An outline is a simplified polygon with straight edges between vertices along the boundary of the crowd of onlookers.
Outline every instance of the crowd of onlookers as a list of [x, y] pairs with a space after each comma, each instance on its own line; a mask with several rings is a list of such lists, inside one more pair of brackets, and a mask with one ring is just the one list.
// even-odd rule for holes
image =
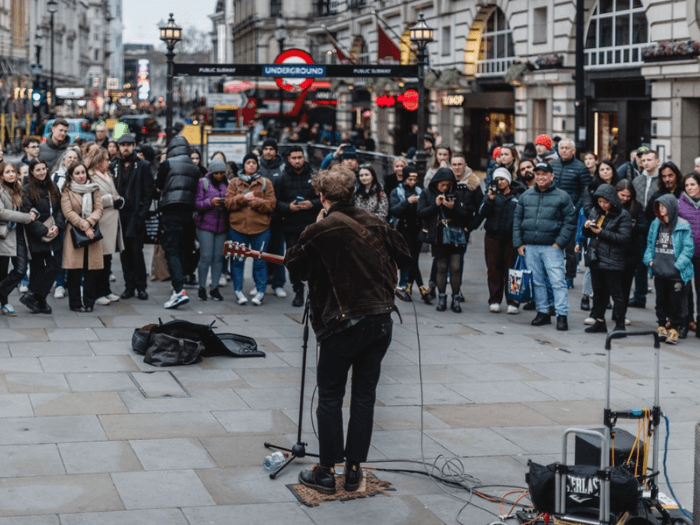
[[[461, 313], [464, 258], [471, 233], [483, 224], [489, 310], [498, 313], [505, 298], [509, 315], [524, 309], [537, 311], [533, 326], [550, 324], [555, 315], [557, 330], [568, 330], [569, 293], [582, 258], [585, 268], [580, 309], [590, 311], [587, 332], [607, 332], [606, 311], [611, 308], [616, 331], [626, 329], [628, 307], [646, 307], [649, 274], [653, 274], [659, 332], [671, 344], [687, 336], [689, 328], [698, 334], [691, 282], [700, 261], [700, 166], [686, 177], [672, 161], [661, 164], [656, 152], [644, 146], [632, 152], [629, 162], [618, 167], [588, 151], [579, 161], [573, 141], [541, 135], [520, 152], [511, 144], [494, 145], [485, 180], [468, 167], [465, 156], [427, 134], [422, 145], [429, 161], [423, 177], [410, 157], [395, 158], [392, 173], [378, 174], [372, 165], [359, 165], [355, 146], [344, 143], [322, 161], [322, 171], [337, 161], [357, 175], [354, 204], [390, 222], [404, 236], [412, 256], [411, 264], [399, 270], [398, 289], [406, 293], [419, 292], [422, 300], [444, 312], [448, 307], [447, 283], [450, 288], [449, 308]], [[287, 297], [285, 267], [253, 261], [254, 286], [247, 295], [243, 281], [244, 260], [234, 258], [228, 265], [222, 255], [224, 242], [230, 239], [254, 249], [280, 255], [296, 244], [303, 229], [316, 220], [322, 205], [312, 186], [313, 171], [301, 146], [290, 142], [282, 159], [275, 139], [269, 137], [237, 166], [216, 151], [207, 162], [178, 134], [160, 156], [146, 143], [137, 147], [132, 134], [110, 141], [105, 124], [97, 124], [95, 142], [69, 144], [66, 120], [56, 119], [46, 142], [32, 136], [24, 140], [25, 155], [20, 164], [0, 163], [0, 305], [2, 315], [17, 315], [8, 298], [14, 287], [20, 287], [20, 302], [33, 312], [51, 313], [46, 298], [53, 287], [56, 299], [67, 295], [70, 309], [83, 312], [119, 300], [148, 298], [144, 245], [148, 223], [157, 212], [159, 249], [174, 290], [165, 308], [176, 308], [189, 300], [185, 285], [198, 287], [198, 300], [224, 300], [221, 289], [231, 279], [236, 302], [261, 305], [269, 285], [277, 297]], [[534, 300], [523, 305], [508, 297], [509, 272], [523, 255], [534, 282]], [[119, 253], [124, 277], [124, 291], [118, 295], [111, 291], [113, 255]], [[430, 246], [432, 261], [430, 275], [424, 278], [418, 264], [424, 243]], [[294, 307], [304, 305], [304, 284], [291, 274]]]

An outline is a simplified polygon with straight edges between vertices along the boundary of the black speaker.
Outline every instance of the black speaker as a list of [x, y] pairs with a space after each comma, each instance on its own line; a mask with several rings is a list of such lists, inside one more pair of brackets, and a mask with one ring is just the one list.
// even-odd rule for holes
[[[575, 465], [588, 465], [599, 466], [601, 457], [601, 440], [592, 436], [581, 434], [575, 434]], [[611, 452], [610, 465], [618, 466], [626, 463], [633, 448], [636, 437], [625, 430], [617, 428], [615, 429], [614, 448]], [[644, 450], [643, 442], [640, 443], [639, 462], [642, 462]], [[631, 464], [633, 467], [637, 460], [636, 452], [631, 459]], [[603, 428], [591, 429], [603, 433], [605, 432]]]

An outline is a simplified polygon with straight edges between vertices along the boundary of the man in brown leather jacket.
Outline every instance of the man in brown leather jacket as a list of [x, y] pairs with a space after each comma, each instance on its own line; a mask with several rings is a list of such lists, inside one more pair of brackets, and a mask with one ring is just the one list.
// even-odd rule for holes
[[[335, 464], [346, 460], [344, 490], [357, 490], [362, 478], [361, 463], [366, 461], [371, 439], [376, 388], [380, 374], [381, 362], [391, 342], [392, 332], [391, 312], [394, 308], [394, 291], [397, 280], [397, 268], [410, 264], [411, 256], [403, 237], [382, 219], [353, 205], [352, 200], [355, 188], [355, 176], [348, 168], [337, 166], [328, 171], [321, 171], [313, 180], [313, 186], [319, 194], [323, 208], [314, 223], [305, 228], [297, 244], [288, 251], [285, 258], [285, 265], [291, 274], [308, 283], [312, 325], [320, 345], [317, 379], [319, 398], [317, 410], [320, 466], [299, 473], [301, 483], [329, 495], [335, 492]], [[346, 443], [343, 447], [342, 405], [348, 372], [352, 366], [352, 395]]]

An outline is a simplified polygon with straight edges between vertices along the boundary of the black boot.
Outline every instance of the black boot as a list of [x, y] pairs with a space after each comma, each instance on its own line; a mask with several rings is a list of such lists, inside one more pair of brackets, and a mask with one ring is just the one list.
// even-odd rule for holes
[[295, 296], [292, 302], [292, 306], [296, 307], [300, 307], [304, 305], [304, 290], [302, 289], [295, 292]]
[[334, 494], [336, 490], [335, 483], [335, 474], [334, 467], [324, 467], [320, 465], [316, 465], [315, 468], [301, 471], [298, 477], [299, 481], [304, 485], [325, 494]]
[[556, 330], [563, 331], [568, 331], [568, 321], [567, 316], [562, 315], [558, 315], [557, 317], [557, 321]]
[[436, 309], [438, 311], [442, 312], [446, 311], [447, 307], [447, 303], [446, 300], [447, 294], [443, 293], [439, 293], [441, 294], [438, 294], [438, 303]]
[[27, 292], [20, 297], [20, 302], [23, 304], [34, 313], [41, 313], [41, 307], [37, 296], [32, 292]]
[[688, 334], [688, 328], [687, 323], [685, 323], [680, 326], [678, 330], [680, 339], [686, 339]]
[[198, 291], [198, 300], [202, 301], [206, 301], [207, 300], [207, 296], [206, 289], [202, 287], [200, 287]]
[[[607, 333], [607, 326], [605, 321], [596, 320], [595, 324], [585, 329], [585, 332], [590, 333]], [[622, 324], [624, 328], [624, 320]]]
[[541, 313], [543, 312], [538, 312], [536, 317], [531, 321], [531, 325], [534, 326], [539, 326], [551, 324], [551, 317], [549, 314]]
[[461, 295], [459, 294], [453, 294], [452, 297], [451, 310], [456, 313], [462, 313], [462, 309], [460, 304], [461, 300]]
[[534, 301], [530, 301], [530, 302], [525, 303], [523, 307], [523, 310], [529, 311], [533, 311], [536, 310], [536, 305]]
[[590, 309], [590, 300], [589, 296], [585, 295], [583, 295], [581, 300], [580, 309], [583, 311], [589, 311]]
[[358, 463], [351, 462], [347, 461], [345, 466], [345, 470], [344, 489], [347, 491], [356, 491], [359, 487], [363, 477], [362, 469]]

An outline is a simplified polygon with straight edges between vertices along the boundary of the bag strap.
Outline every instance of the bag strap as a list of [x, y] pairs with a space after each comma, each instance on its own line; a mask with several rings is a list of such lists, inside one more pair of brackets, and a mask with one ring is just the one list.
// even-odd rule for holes
[[524, 257], [520, 255], [518, 255], [516, 259], [515, 265], [515, 269], [520, 270], [526, 270], [527, 268], [526, 261]]

